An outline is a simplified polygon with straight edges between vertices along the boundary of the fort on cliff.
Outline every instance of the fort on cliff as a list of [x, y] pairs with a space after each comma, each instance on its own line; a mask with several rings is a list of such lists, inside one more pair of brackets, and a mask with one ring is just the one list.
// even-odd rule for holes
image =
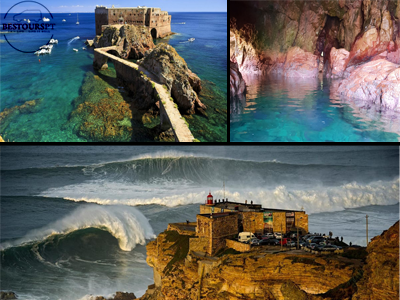
[[104, 6], [96, 6], [95, 13], [96, 35], [101, 35], [105, 27], [112, 25], [123, 25], [123, 24], [147, 26], [153, 38], [161, 38], [171, 34], [171, 16], [165, 11], [163, 11], [159, 8], [138, 7], [124, 8], [115, 8], [113, 5], [110, 9]]
[[244, 250], [251, 247], [231, 240], [237, 236], [239, 232], [251, 232], [257, 234], [262, 234], [270, 232], [279, 232], [284, 234], [298, 231], [303, 235], [308, 232], [308, 216], [304, 211], [264, 208], [259, 204], [247, 203], [229, 202], [228, 199], [217, 200], [213, 200], [211, 193], [208, 196], [205, 204], [200, 205], [200, 214], [197, 215], [197, 222], [185, 225], [170, 224], [169, 229], [174, 230], [181, 229], [181, 233], [195, 235], [197, 238], [190, 239], [189, 249], [193, 251], [198, 251], [207, 253], [213, 255], [222, 249], [226, 247], [228, 242], [230, 247], [234, 248], [238, 247]]

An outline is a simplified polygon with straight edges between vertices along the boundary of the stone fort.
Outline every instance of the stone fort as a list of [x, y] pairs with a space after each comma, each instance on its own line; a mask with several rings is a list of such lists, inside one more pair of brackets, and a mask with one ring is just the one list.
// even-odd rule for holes
[[163, 11], [159, 8], [149, 8], [140, 6], [132, 8], [115, 8], [113, 5], [110, 9], [104, 6], [96, 6], [95, 13], [96, 35], [101, 35], [104, 28], [110, 25], [121, 25], [125, 24], [134, 25], [139, 25], [148, 27], [153, 38], [161, 38], [171, 34], [171, 16], [165, 11]]

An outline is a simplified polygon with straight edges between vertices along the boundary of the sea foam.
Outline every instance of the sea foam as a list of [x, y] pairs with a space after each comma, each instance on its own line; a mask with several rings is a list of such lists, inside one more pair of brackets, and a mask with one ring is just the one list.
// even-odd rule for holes
[[154, 238], [155, 236], [152, 228], [145, 216], [134, 207], [120, 206], [94, 206], [85, 205], [78, 208], [70, 214], [59, 220], [41, 228], [30, 231], [23, 237], [14, 241], [5, 243], [0, 245], [0, 249], [3, 249], [43, 240], [50, 236], [58, 234], [66, 234], [78, 230], [88, 228], [97, 228], [108, 231], [111, 234], [118, 240], [119, 246], [123, 251], [131, 251], [138, 244], [144, 245], [146, 239]]
[[[227, 186], [225, 197], [234, 202], [254, 201], [261, 204], [266, 208], [277, 208], [298, 210], [303, 209], [308, 213], [314, 213], [345, 210], [343, 209], [374, 205], [391, 205], [399, 202], [399, 178], [391, 181], [378, 181], [367, 184], [362, 184], [354, 182], [334, 187], [317, 186], [310, 189], [289, 189], [283, 184], [271, 189], [260, 188], [236, 189]], [[171, 206], [185, 205], [204, 202], [208, 193], [208, 187], [193, 187], [180, 181], [157, 184], [157, 193], [155, 184], [144, 184], [136, 185], [126, 182], [109, 182], [105, 180], [97, 180], [83, 183], [50, 189], [40, 194], [40, 196], [64, 199], [74, 201], [82, 201], [107, 205], [113, 204], [134, 206], [139, 205], [149, 205], [153, 204]], [[212, 190], [215, 199], [225, 198], [223, 189]]]

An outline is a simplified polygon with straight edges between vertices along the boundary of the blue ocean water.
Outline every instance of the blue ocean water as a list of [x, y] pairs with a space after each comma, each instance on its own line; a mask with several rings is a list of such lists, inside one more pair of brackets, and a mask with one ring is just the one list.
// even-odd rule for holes
[[313, 78], [309, 79], [295, 78], [287, 78], [271, 76], [245, 76], [247, 87], [246, 97], [231, 99], [230, 125], [230, 140], [234, 142], [400, 142], [400, 117], [395, 113], [383, 113], [376, 107], [353, 101], [342, 101], [331, 89], [333, 82], [325, 78]]
[[[72, 102], [80, 93], [81, 86], [87, 72], [93, 71], [93, 49], [82, 50], [85, 39], [93, 39], [95, 35], [95, 18], [94, 13], [83, 13], [79, 15], [80, 25], [76, 25], [77, 14], [53, 14], [54, 18], [50, 23], [55, 23], [54, 38], [59, 40], [59, 44], [55, 45], [51, 54], [38, 57], [32, 54], [27, 54], [16, 51], [8, 45], [2, 33], [0, 38], [1, 86], [1, 104], [0, 111], [21, 105], [30, 100], [43, 99], [34, 112], [22, 113], [11, 118], [9, 124], [1, 124], [0, 133], [5, 140], [15, 141], [42, 142], [54, 142], [87, 141], [64, 127], [73, 108]], [[227, 68], [226, 55], [226, 13], [170, 13], [172, 17], [172, 31], [179, 34], [170, 37], [169, 41], [186, 61], [193, 72], [197, 73], [202, 80], [207, 80], [213, 83], [214, 92], [221, 96], [214, 101], [206, 101], [212, 111], [222, 107], [226, 110], [226, 72]], [[37, 34], [21, 33], [11, 33], [6, 36], [13, 44], [23, 49], [27, 49], [34, 45], [38, 47], [44, 44], [47, 40], [37, 40]], [[227, 116], [225, 112], [225, 119], [209, 120], [210, 131], [216, 131], [215, 136], [208, 136], [209, 139], [226, 141], [226, 122]], [[197, 38], [195, 43], [179, 43], [185, 41], [190, 37]], [[80, 52], [74, 52], [72, 48], [78, 48]], [[190, 122], [196, 130], [196, 125], [194, 121]], [[73, 41], [77, 35], [81, 38]], [[183, 22], [187, 23], [185, 25], [177, 24]], [[206, 138], [200, 138], [206, 142]], [[61, 21], [66, 18], [66, 22]]]
[[303, 207], [309, 215], [309, 231], [322, 233], [332, 231], [335, 236], [344, 236], [344, 241], [365, 246], [365, 214], [369, 215], [371, 238], [395, 223], [399, 216], [399, 147], [365, 147], [309, 147], [305, 146], [291, 147], [275, 146], [241, 147], [223, 146], [214, 147], [178, 146], [163, 147], [141, 146], [122, 147], [114, 146], [24, 146], [1, 147], [0, 239], [1, 277], [1, 289], [15, 291], [21, 299], [61, 299], [68, 300], [91, 299], [85, 295], [109, 295], [117, 291], [133, 292], [139, 297], [153, 281], [153, 270], [147, 265], [145, 244], [157, 234], [165, 230], [169, 223], [194, 220], [209, 191], [217, 198], [225, 198], [222, 181], [226, 183], [226, 197], [233, 201], [253, 200], [265, 207], [295, 209]]

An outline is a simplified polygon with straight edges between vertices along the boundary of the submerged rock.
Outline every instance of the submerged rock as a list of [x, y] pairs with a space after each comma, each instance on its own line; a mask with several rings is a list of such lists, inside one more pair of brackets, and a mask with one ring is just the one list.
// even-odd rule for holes
[[352, 68], [348, 78], [344, 79], [339, 86], [338, 91], [341, 95], [351, 99], [352, 98], [363, 100], [367, 102], [371, 102], [380, 105], [384, 109], [400, 111], [400, 65], [388, 61], [384, 59], [379, 59], [363, 64], [357, 68]]
[[5, 292], [1, 291], [0, 297], [1, 295], [0, 299], [17, 299], [17, 295], [13, 292]]
[[144, 57], [146, 52], [147, 51], [155, 47], [152, 37], [147, 27], [141, 26], [124, 25], [122, 26], [110, 26], [105, 28], [101, 36], [96, 36], [93, 43], [96, 49], [97, 48], [113, 46], [117, 46], [118, 55], [123, 58], [136, 59], [140, 59]]
[[198, 77], [193, 75], [193, 73], [189, 70], [185, 61], [176, 51], [173, 47], [164, 43], [161, 43], [149, 54], [140, 62], [141, 66], [142, 66], [154, 74], [162, 84], [166, 85], [172, 96], [179, 107], [179, 109], [185, 113], [194, 113], [195, 107], [205, 109], [206, 107], [201, 103], [195, 90], [201, 90]]

